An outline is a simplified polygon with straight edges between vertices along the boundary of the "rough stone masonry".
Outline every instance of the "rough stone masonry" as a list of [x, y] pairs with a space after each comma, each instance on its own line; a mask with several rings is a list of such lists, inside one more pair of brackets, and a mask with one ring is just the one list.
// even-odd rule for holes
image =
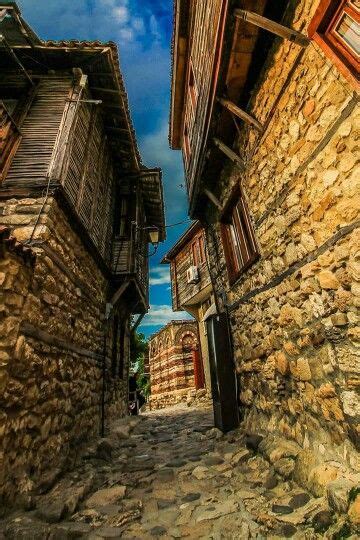
[[[224, 206], [235, 184], [241, 182], [254, 223], [261, 258], [230, 287], [222, 247], [219, 223], [214, 221], [213, 208], [207, 213], [207, 236], [212, 270], [218, 295], [227, 292], [227, 308], [230, 315], [244, 424], [248, 430], [281, 436], [298, 444], [298, 458], [283, 464], [317, 495], [324, 494], [328, 483], [337, 479], [358, 481], [354, 473], [360, 470], [359, 338], [358, 311], [360, 303], [359, 216], [359, 149], [358, 142], [359, 108], [353, 88], [315, 43], [300, 51], [288, 41], [276, 39], [251, 99], [248, 112], [266, 127], [260, 135], [244, 123], [238, 138], [237, 151], [247, 160], [244, 174], [229, 164], [225, 166], [215, 194]], [[304, 0], [290, 3], [285, 19], [286, 25], [302, 31], [308, 27], [319, 2]]]

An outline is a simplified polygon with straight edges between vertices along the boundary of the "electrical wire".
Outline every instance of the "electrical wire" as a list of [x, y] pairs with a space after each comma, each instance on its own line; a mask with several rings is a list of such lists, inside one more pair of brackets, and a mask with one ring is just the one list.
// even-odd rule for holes
[[191, 222], [193, 220], [189, 219], [188, 219], [175, 223], [167, 225], [165, 225], [165, 228], [169, 228], [177, 226], [182, 224]]

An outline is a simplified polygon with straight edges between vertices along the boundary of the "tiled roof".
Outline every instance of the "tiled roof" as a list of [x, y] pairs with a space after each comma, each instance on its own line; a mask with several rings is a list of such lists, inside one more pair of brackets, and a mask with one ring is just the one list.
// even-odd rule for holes
[[6, 252], [11, 252], [22, 258], [27, 265], [33, 266], [35, 262], [36, 258], [36, 254], [32, 248], [28, 247], [22, 243], [17, 241], [16, 237], [11, 235], [11, 229], [6, 226], [0, 226], [0, 259], [4, 257]]

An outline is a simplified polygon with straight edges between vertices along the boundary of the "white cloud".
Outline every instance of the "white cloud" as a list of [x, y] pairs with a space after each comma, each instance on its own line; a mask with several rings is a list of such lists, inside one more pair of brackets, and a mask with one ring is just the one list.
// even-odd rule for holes
[[144, 318], [140, 326], [161, 326], [165, 325], [172, 320], [187, 320], [193, 318], [186, 312], [173, 312], [171, 306], [167, 305], [152, 305], [148, 314]]
[[131, 27], [124, 27], [119, 30], [120, 44], [124, 41], [128, 41], [129, 42], [134, 40], [134, 33]]
[[149, 21], [150, 30], [155, 39], [160, 40], [161, 38], [161, 32], [160, 32], [158, 23], [155, 16], [152, 14]]
[[114, 8], [113, 7], [112, 14], [116, 21], [117, 22], [122, 25], [127, 23], [128, 22], [130, 17], [129, 12], [126, 6], [122, 5]]
[[143, 34], [145, 31], [145, 27], [143, 19], [138, 17], [134, 17], [131, 21], [131, 24], [133, 28], [137, 33], [138, 34]]
[[161, 266], [163, 265], [152, 268], [150, 274], [150, 284], [151, 286], [156, 285], [160, 285], [169, 284], [170, 282], [170, 274], [169, 267], [167, 266]]

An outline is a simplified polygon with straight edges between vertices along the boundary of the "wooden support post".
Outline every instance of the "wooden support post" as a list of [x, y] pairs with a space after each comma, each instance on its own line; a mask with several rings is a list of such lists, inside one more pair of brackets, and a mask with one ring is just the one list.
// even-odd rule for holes
[[215, 206], [221, 211], [222, 211], [222, 207], [220, 202], [213, 193], [206, 188], [202, 191], [204, 191], [204, 193]]
[[217, 100], [221, 105], [227, 109], [234, 115], [252, 125], [259, 131], [263, 131], [263, 125], [259, 122], [253, 117], [246, 112], [241, 109], [229, 100], [222, 98], [217, 98]]
[[256, 13], [240, 9], [235, 9], [234, 15], [238, 18], [253, 24], [259, 27], [269, 31], [285, 39], [287, 39], [303, 47], [307, 47], [310, 43], [310, 39], [303, 34], [293, 29], [284, 26], [278, 23], [268, 19]]
[[245, 167], [244, 162], [235, 152], [226, 145], [223, 142], [216, 138], [213, 138], [214, 142], [217, 147], [232, 161], [243, 171]]

